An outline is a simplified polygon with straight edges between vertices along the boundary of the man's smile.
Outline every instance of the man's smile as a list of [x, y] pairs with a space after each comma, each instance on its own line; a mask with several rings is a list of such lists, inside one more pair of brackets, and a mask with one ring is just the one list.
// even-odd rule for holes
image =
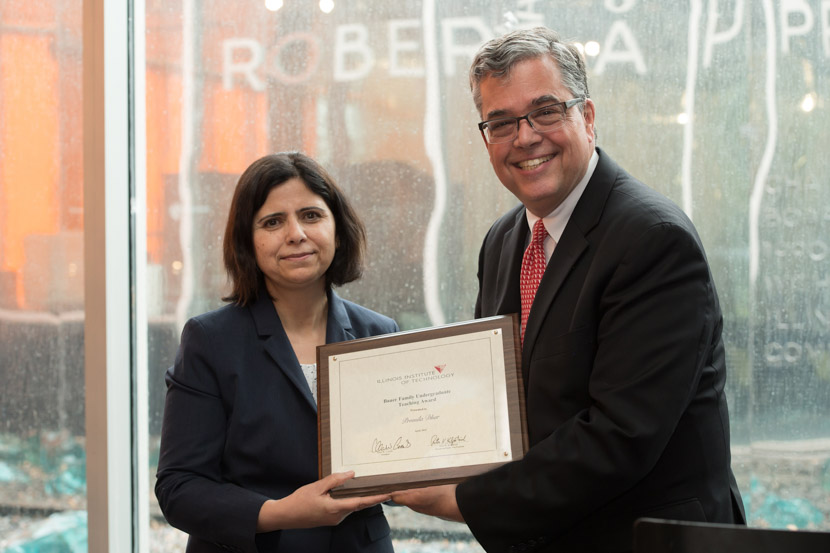
[[531, 170], [536, 168], [549, 160], [553, 159], [554, 155], [545, 156], [533, 159], [522, 161], [515, 164], [518, 167], [523, 170]]

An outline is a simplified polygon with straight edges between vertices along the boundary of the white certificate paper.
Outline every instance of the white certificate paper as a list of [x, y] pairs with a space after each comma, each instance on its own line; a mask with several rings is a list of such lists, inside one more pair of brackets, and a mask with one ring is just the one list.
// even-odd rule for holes
[[358, 476], [443, 468], [508, 461], [512, 459], [505, 389], [505, 373], [501, 331], [486, 331], [329, 357], [330, 409], [338, 424], [331, 425], [331, 462], [334, 473], [353, 469]]

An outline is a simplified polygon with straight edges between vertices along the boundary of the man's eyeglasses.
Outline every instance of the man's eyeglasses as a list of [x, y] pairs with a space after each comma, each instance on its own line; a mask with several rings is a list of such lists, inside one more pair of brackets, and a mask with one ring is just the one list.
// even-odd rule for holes
[[561, 127], [568, 109], [575, 105], [584, 102], [585, 98], [575, 98], [567, 101], [538, 108], [520, 117], [502, 117], [480, 122], [478, 126], [489, 145], [513, 141], [517, 136], [521, 119], [525, 119], [536, 132], [547, 133], [554, 131]]

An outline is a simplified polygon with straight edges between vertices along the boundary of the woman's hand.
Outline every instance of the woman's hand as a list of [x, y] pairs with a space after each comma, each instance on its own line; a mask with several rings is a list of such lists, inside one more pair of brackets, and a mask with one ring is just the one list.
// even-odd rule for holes
[[264, 503], [260, 511], [257, 526], [257, 532], [268, 532], [281, 529], [306, 528], [337, 525], [352, 512], [373, 506], [391, 499], [390, 494], [340, 499], [334, 499], [328, 494], [331, 489], [341, 485], [354, 476], [354, 471], [343, 473], [334, 473], [322, 479], [299, 488], [289, 496], [279, 500], [269, 500]]

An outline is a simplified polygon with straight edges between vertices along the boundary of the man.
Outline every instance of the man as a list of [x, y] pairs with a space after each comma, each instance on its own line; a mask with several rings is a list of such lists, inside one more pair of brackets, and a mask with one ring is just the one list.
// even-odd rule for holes
[[[703, 247], [693, 225], [678, 207], [628, 174], [595, 145], [595, 106], [589, 96], [584, 61], [577, 50], [546, 28], [514, 32], [486, 43], [477, 54], [471, 69], [471, 88], [481, 119], [480, 127], [496, 176], [522, 203], [497, 221], [486, 235], [480, 252], [476, 317], [519, 312], [522, 316], [522, 357], [530, 448], [524, 458], [460, 484], [394, 493], [393, 500], [425, 513], [464, 522], [487, 551], [631, 551], [633, 521], [645, 517], [744, 524], [743, 506], [730, 466], [729, 422], [724, 387], [726, 379], [721, 310]], [[534, 265], [542, 282], [533, 284]]]

